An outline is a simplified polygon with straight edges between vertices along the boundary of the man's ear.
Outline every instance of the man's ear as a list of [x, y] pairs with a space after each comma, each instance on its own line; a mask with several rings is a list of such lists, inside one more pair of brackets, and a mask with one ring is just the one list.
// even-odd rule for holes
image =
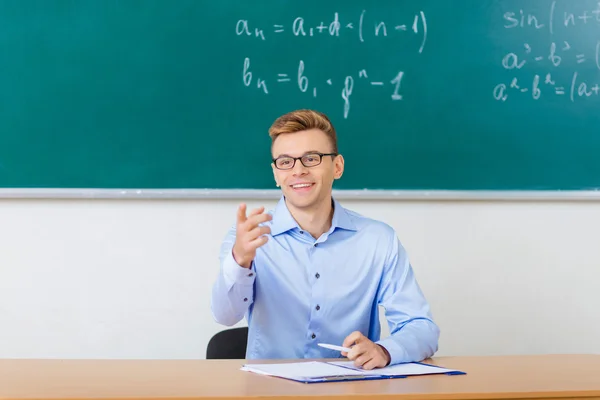
[[278, 181], [277, 180], [276, 169], [274, 165], [274, 163], [271, 163], [273, 174], [276, 186], [276, 187], [280, 187], [280, 185]]
[[335, 158], [334, 163], [334, 179], [339, 179], [342, 177], [344, 170], [344, 159], [342, 155], [340, 154]]

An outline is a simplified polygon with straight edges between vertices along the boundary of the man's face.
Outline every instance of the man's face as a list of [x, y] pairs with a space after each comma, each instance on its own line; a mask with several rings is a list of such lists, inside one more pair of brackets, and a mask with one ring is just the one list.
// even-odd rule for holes
[[[322, 156], [321, 163], [315, 166], [309, 167], [302, 164], [301, 160], [283, 162], [281, 166], [288, 167], [294, 164], [293, 168], [285, 170], [279, 169], [273, 164], [273, 169], [275, 180], [281, 187], [286, 200], [294, 207], [304, 209], [309, 209], [319, 205], [330, 199], [334, 179], [339, 179], [343, 172], [344, 163], [343, 158], [340, 154], [339, 156]], [[325, 133], [317, 129], [309, 130], [286, 134], [282, 134], [277, 137], [272, 148], [272, 155], [275, 159], [283, 157], [300, 157], [317, 153], [332, 153], [332, 146], [329, 139]], [[318, 162], [319, 156], [305, 157], [304, 161], [308, 164]]]

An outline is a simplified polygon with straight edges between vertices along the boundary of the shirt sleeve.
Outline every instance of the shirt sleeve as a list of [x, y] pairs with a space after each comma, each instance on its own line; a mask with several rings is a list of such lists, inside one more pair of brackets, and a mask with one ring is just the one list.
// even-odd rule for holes
[[254, 261], [249, 269], [241, 267], [235, 260], [232, 253], [232, 249], [235, 242], [235, 227], [232, 227], [226, 236], [222, 244], [219, 257], [220, 261], [220, 270], [216, 280], [213, 285], [211, 299], [211, 310], [213, 317], [217, 323], [228, 326], [232, 326], [242, 320], [249, 307], [253, 302], [255, 274]]
[[390, 336], [377, 342], [390, 353], [390, 365], [406, 362], [418, 362], [430, 357], [437, 351], [440, 331], [431, 316], [430, 307], [419, 286], [405, 250], [394, 233], [393, 238], [389, 247], [389, 251], [378, 291], [378, 303], [383, 306], [390, 330]]

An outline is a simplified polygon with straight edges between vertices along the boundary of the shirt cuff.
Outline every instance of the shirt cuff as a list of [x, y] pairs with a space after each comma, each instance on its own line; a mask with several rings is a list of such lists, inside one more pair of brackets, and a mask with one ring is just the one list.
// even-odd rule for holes
[[386, 349], [390, 355], [390, 363], [387, 365], [392, 365], [405, 362], [410, 362], [419, 361], [421, 360], [409, 360], [406, 352], [403, 346], [399, 345], [394, 338], [390, 336], [375, 343], [380, 345]]
[[226, 284], [230, 287], [235, 284], [244, 285], [253, 285], [254, 283], [255, 277], [254, 260], [251, 264], [250, 268], [245, 268], [239, 265], [235, 260], [231, 251], [225, 258], [223, 264], [223, 272]]

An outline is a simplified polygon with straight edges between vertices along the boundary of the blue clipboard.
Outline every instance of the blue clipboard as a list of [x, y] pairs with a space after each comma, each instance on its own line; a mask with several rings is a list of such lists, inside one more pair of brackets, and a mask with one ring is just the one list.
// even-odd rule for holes
[[[269, 373], [268, 369], [281, 364], [263, 364], [259, 365], [247, 364], [241, 368], [251, 372], [257, 372], [266, 375], [308, 384], [315, 383], [336, 382], [359, 381], [381, 380], [388, 379], [403, 379], [412, 376], [435, 375], [439, 374], [450, 375], [466, 375], [466, 372], [442, 367], [421, 362], [403, 363], [406, 364], [417, 364], [429, 367], [434, 369], [439, 368], [440, 372], [413, 373], [407, 374], [395, 373], [390, 375], [389, 371], [400, 364], [394, 366], [382, 368], [382, 374], [374, 373], [378, 370], [371, 371], [367, 374], [358, 373], [360, 369], [344, 365], [340, 365], [335, 362], [313, 362], [293, 363], [297, 365], [306, 366], [312, 363], [314, 364], [313, 369], [320, 366], [329, 365], [330, 372], [336, 372], [320, 376], [304, 376], [297, 374], [289, 374], [273, 372], [272, 369]], [[344, 374], [342, 370], [347, 370], [349, 374]], [[330, 368], [335, 366], [335, 370]], [[263, 370], [266, 366], [267, 371]]]

